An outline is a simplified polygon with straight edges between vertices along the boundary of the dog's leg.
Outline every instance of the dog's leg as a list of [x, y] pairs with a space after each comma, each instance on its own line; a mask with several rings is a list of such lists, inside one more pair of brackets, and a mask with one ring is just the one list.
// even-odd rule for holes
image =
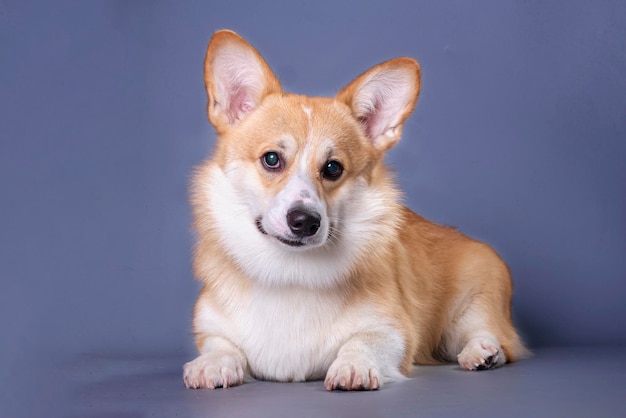
[[462, 368], [469, 370], [485, 370], [501, 366], [508, 362], [527, 356], [528, 352], [524, 347], [510, 321], [508, 312], [504, 311], [500, 312], [496, 307], [504, 305], [485, 298], [481, 296], [475, 296], [463, 311], [462, 315], [458, 317], [446, 336], [446, 350], [451, 361], [456, 359]]
[[506, 336], [516, 333], [508, 319], [508, 312], [500, 312], [499, 308], [505, 304], [497, 302], [497, 294], [475, 290], [463, 296], [456, 307], [457, 316], [455, 315], [444, 337], [446, 357], [450, 360], [455, 360], [466, 370], [485, 370], [500, 366], [507, 363], [508, 350], [502, 347], [511, 339]]
[[458, 275], [456, 280], [457, 292], [456, 301], [451, 308], [452, 315], [444, 335], [444, 350], [449, 360], [457, 360], [461, 367], [470, 370], [483, 370], [498, 367], [528, 354], [514, 328], [511, 319], [511, 307], [512, 285], [508, 269], [494, 251], [484, 244], [472, 243], [465, 247], [463, 255], [459, 258], [456, 274]]
[[404, 345], [401, 336], [394, 330], [355, 334], [340, 348], [337, 357], [328, 370], [325, 382], [326, 390], [375, 390], [381, 387], [385, 381], [400, 380], [405, 377], [398, 371], [404, 352]]
[[199, 357], [189, 362], [184, 365], [184, 382], [187, 388], [204, 388], [213, 389], [221, 387], [225, 388], [238, 385], [244, 383], [244, 372], [247, 366], [247, 362], [243, 353], [229, 341], [223, 338], [217, 337], [206, 337], [203, 342]]

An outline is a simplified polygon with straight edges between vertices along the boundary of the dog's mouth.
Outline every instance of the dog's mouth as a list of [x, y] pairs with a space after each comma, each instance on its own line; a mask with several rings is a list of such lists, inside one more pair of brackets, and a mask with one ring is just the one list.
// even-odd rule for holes
[[[290, 240], [283, 238], [279, 236], [275, 236], [271, 235], [279, 241], [287, 245], [294, 247], [298, 247], [306, 245], [303, 242], [294, 240]], [[269, 235], [264, 229], [262, 225], [261, 218], [262, 217], [260, 217], [255, 220], [256, 227], [262, 234], [270, 236]]]

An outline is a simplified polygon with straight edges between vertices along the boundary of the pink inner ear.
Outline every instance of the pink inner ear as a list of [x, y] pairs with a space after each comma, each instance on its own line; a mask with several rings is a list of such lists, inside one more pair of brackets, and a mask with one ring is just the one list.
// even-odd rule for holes
[[241, 119], [255, 107], [255, 103], [251, 98], [246, 88], [241, 86], [237, 86], [232, 88], [233, 93], [230, 96], [230, 101], [228, 109], [228, 115], [229, 123], [233, 123]]
[[384, 123], [380, 101], [378, 101], [374, 104], [373, 108], [358, 118], [359, 121], [365, 129], [367, 137], [373, 140], [384, 132]]
[[[388, 132], [402, 122], [403, 114], [411, 104], [413, 95], [417, 86], [413, 75], [407, 70], [400, 68], [392, 68], [390, 69], [375, 69], [365, 81], [356, 86], [356, 91], [351, 104], [354, 112], [358, 117], [363, 126], [368, 137], [375, 143], [381, 135], [390, 135], [389, 139], [395, 135], [394, 131]], [[380, 139], [385, 143], [389, 141]]]
[[358, 120], [364, 128], [367, 137], [369, 138], [373, 138], [372, 125], [373, 114], [371, 113], [359, 117]]

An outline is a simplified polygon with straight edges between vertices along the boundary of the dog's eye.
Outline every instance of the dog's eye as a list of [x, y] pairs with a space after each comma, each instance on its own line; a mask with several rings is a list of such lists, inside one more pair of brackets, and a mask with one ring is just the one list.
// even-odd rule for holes
[[334, 181], [338, 179], [341, 175], [343, 171], [343, 167], [340, 162], [333, 160], [329, 160], [331, 161], [326, 162], [322, 170], [322, 177], [328, 180]]
[[274, 152], [266, 152], [262, 157], [262, 162], [265, 168], [269, 170], [276, 170], [281, 168], [281, 161], [279, 156], [278, 153]]

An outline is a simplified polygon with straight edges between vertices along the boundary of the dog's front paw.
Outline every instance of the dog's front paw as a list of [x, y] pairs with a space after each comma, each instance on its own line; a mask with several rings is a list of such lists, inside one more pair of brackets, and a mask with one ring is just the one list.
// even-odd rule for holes
[[506, 362], [506, 359], [498, 343], [490, 338], [477, 337], [470, 340], [458, 356], [458, 361], [461, 366], [468, 370], [485, 370], [500, 366]]
[[202, 354], [192, 361], [189, 362], [184, 365], [184, 382], [186, 387], [195, 389], [204, 388], [213, 389], [221, 387], [225, 388], [235, 386], [243, 383], [244, 377], [244, 371], [245, 363], [236, 355], [222, 352]]
[[344, 356], [335, 360], [329, 369], [325, 381], [325, 388], [330, 391], [335, 389], [344, 390], [377, 390], [382, 384], [378, 367], [370, 360], [362, 356], [352, 356], [348, 357]]

